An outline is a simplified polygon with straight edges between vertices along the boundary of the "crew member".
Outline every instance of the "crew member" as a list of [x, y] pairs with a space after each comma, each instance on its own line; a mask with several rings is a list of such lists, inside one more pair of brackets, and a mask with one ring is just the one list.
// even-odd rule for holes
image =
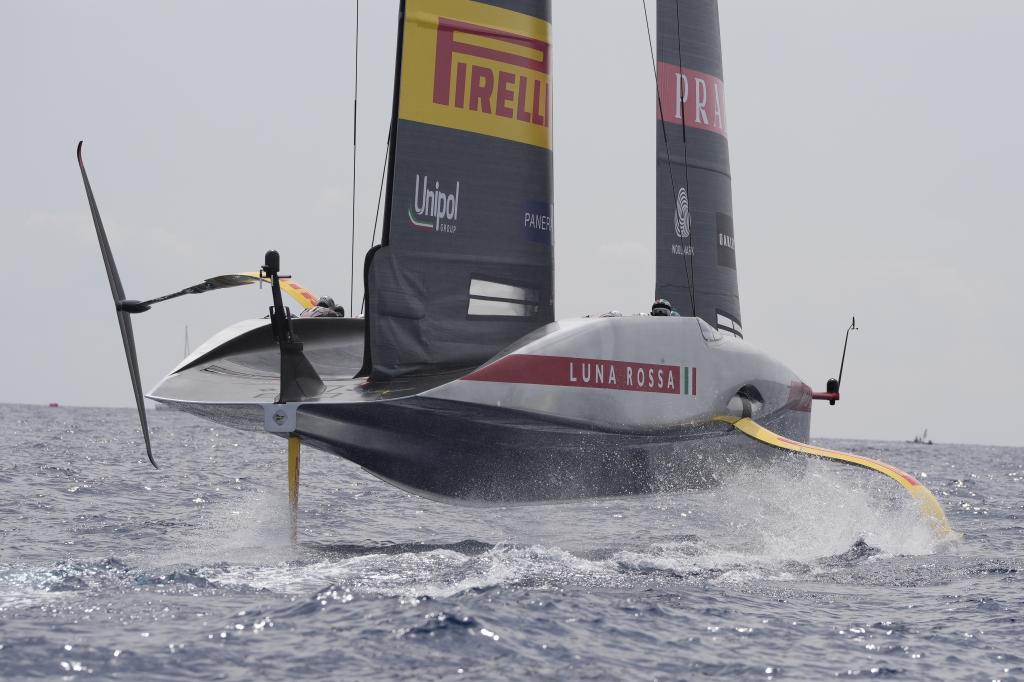
[[339, 305], [335, 305], [334, 299], [328, 296], [322, 296], [317, 302], [315, 306], [304, 310], [298, 317], [345, 317], [345, 311], [343, 307]]
[[672, 305], [667, 299], [659, 298], [652, 304], [651, 313], [652, 316], [679, 316], [679, 314], [673, 310]]

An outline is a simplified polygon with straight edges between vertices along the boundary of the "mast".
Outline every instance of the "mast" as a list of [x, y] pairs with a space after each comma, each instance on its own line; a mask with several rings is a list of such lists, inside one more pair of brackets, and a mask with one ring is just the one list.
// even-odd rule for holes
[[717, 0], [657, 0], [657, 58], [658, 104], [656, 108], [657, 164], [656, 250], [657, 264], [655, 298], [667, 298], [681, 315], [696, 315], [722, 331], [742, 337], [735, 254], [736, 242], [733, 228], [727, 123]]
[[[371, 245], [364, 259], [363, 281], [364, 303], [368, 303], [370, 298], [370, 268], [375, 253], [389, 241], [392, 198], [394, 183], [394, 172], [399, 104], [406, 9], [406, 0], [400, 0], [398, 18], [392, 112], [389, 131], [386, 164], [386, 183], [384, 189], [384, 215], [380, 245]], [[365, 328], [363, 358], [363, 364], [356, 376], [370, 376], [373, 366], [373, 346], [371, 342], [371, 331], [372, 313], [368, 304], [365, 313]]]
[[397, 145], [397, 133], [399, 109], [399, 99], [401, 90], [402, 60], [404, 41], [406, 9], [406, 0], [400, 0], [398, 22], [392, 112], [389, 135], [390, 145], [388, 150], [387, 165], [387, 177], [385, 191], [384, 217], [382, 229], [381, 246], [389, 243], [394, 177], [395, 157]]

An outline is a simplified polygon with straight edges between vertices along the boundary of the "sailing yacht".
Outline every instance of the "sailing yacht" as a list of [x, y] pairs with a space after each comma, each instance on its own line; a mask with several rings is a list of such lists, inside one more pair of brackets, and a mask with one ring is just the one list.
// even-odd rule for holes
[[928, 438], [928, 431], [926, 427], [920, 434], [916, 434], [912, 441], [907, 441], [908, 443], [932, 445], [933, 441]]
[[305, 444], [343, 456], [390, 482], [429, 497], [476, 504], [530, 502], [644, 493], [707, 485], [740, 463], [767, 463], [781, 455], [756, 443], [716, 416], [755, 417], [773, 431], [799, 441], [809, 436], [811, 390], [794, 373], [742, 341], [736, 272], [717, 5], [707, 1], [659, 1], [657, 137], [657, 297], [675, 301], [679, 316], [640, 315], [555, 321], [553, 302], [554, 242], [552, 162], [550, 1], [406, 0], [401, 11], [396, 101], [382, 243], [366, 255], [366, 319], [294, 319], [290, 323], [324, 389], [280, 403], [280, 353], [267, 320], [242, 322], [202, 347], [151, 391], [151, 398], [217, 421], [299, 436]]
[[[271, 251], [260, 274], [273, 284], [276, 305], [270, 318], [237, 322], [199, 347], [148, 393], [151, 399], [232, 427], [270, 432], [350, 460], [384, 480], [425, 497], [464, 504], [517, 504], [652, 493], [713, 485], [738, 467], [802, 462], [791, 450], [828, 458], [827, 451], [800, 445], [809, 438], [812, 397], [838, 400], [838, 389], [817, 396], [793, 371], [744, 341], [737, 284], [724, 82], [716, 0], [658, 0], [652, 131], [656, 136], [655, 299], [669, 299], [678, 314], [556, 319], [554, 308], [555, 225], [553, 209], [551, 39], [551, 0], [402, 0], [400, 7], [394, 101], [382, 240], [365, 255], [366, 318], [291, 318], [280, 303], [278, 254]], [[915, 494], [913, 477], [851, 454], [845, 460], [892, 476]], [[134, 309], [111, 280], [123, 328]], [[86, 179], [98, 233], [102, 226]]]

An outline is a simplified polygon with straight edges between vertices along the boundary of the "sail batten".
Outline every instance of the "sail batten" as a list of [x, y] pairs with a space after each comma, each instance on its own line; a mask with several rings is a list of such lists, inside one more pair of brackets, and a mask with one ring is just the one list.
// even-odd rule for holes
[[[550, 0], [404, 0], [402, 10], [392, 155], [388, 187], [385, 241], [367, 257], [367, 367], [371, 378], [382, 379], [477, 366], [514, 340], [553, 320], [553, 217], [551, 137]], [[522, 292], [522, 296], [481, 296], [482, 282], [506, 292]]]
[[733, 226], [725, 86], [716, 0], [658, 0], [657, 24], [656, 189], [656, 298], [669, 299], [680, 314], [694, 314], [722, 331], [742, 337], [735, 254], [736, 242]]

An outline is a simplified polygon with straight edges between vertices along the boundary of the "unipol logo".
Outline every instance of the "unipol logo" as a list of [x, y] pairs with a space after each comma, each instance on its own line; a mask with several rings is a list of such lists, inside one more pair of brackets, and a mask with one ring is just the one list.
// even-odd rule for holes
[[675, 214], [674, 215], [674, 225], [676, 236], [682, 239], [687, 239], [690, 235], [691, 218], [688, 203], [687, 193], [685, 188], [680, 188], [677, 197]]
[[439, 180], [434, 180], [432, 186], [430, 178], [426, 175], [421, 176], [417, 173], [415, 183], [414, 205], [409, 208], [408, 216], [412, 227], [417, 230], [454, 234], [457, 229], [459, 202], [460, 182], [456, 181], [452, 194], [442, 190]]
[[433, 95], [433, 103], [478, 113], [482, 117], [512, 120], [524, 125], [545, 128], [550, 127], [549, 46], [546, 41], [494, 28], [482, 26], [439, 16], [438, 22]]

